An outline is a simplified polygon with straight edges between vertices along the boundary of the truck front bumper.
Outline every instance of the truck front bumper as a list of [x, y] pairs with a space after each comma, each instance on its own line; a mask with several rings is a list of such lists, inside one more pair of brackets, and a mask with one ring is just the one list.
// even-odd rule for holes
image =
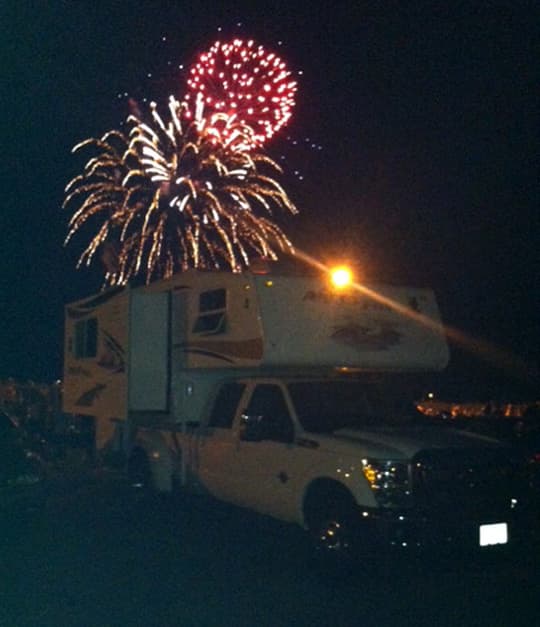
[[537, 511], [510, 511], [504, 515], [472, 520], [463, 517], [458, 514], [427, 513], [410, 510], [359, 509], [361, 538], [380, 548], [391, 548], [408, 551], [415, 550], [443, 553], [476, 552], [487, 552], [492, 549], [501, 550], [511, 550], [540, 544], [540, 518]]

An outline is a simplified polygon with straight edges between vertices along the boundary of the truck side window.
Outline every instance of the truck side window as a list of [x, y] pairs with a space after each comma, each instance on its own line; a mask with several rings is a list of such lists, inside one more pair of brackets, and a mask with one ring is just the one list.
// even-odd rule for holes
[[282, 390], [279, 386], [271, 384], [260, 384], [255, 389], [250, 400], [246, 413], [251, 416], [261, 416], [265, 424], [266, 435], [268, 439], [287, 443], [292, 441], [294, 436], [294, 428]]
[[238, 405], [246, 385], [235, 382], [231, 382], [223, 385], [218, 393], [210, 416], [209, 423], [209, 427], [226, 428], [231, 428]]

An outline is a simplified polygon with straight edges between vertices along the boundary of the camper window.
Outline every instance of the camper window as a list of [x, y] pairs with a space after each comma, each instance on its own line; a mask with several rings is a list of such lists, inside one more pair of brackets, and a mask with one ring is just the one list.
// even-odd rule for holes
[[201, 292], [199, 299], [199, 315], [194, 325], [193, 330], [194, 333], [199, 333], [203, 335], [210, 335], [224, 333], [226, 330], [226, 289], [217, 289]]
[[97, 353], [97, 332], [98, 330], [96, 317], [78, 321], [75, 326], [75, 347], [74, 356], [77, 358], [86, 358], [95, 357]]
[[217, 289], [201, 292], [199, 299], [199, 313], [214, 312], [217, 310], [226, 310], [226, 289]]
[[218, 313], [214, 314], [204, 315], [198, 317], [193, 330], [194, 333], [199, 333], [205, 335], [211, 335], [225, 332], [225, 313]]

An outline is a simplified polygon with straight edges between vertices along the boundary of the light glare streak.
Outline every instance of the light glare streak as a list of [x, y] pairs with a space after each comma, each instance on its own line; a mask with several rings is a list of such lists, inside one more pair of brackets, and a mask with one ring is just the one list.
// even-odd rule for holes
[[[455, 345], [459, 346], [470, 354], [522, 381], [530, 380], [534, 373], [531, 374], [531, 366], [518, 356], [503, 348], [482, 338], [474, 337], [457, 328], [433, 319], [378, 292], [358, 282], [352, 282], [351, 288], [380, 304], [385, 305], [404, 317], [408, 318], [438, 334], [442, 335]], [[332, 268], [326, 265], [307, 253], [295, 248], [293, 256], [299, 259], [328, 277], [331, 272]]]

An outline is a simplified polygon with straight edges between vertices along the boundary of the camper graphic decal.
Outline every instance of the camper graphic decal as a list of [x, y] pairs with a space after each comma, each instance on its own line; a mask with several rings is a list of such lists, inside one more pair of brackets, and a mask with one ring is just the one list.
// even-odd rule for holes
[[231, 364], [235, 364], [235, 360], [228, 357], [224, 355], [207, 350], [201, 349], [193, 349], [185, 348], [184, 351], [186, 354], [197, 355], [208, 357], [210, 357], [219, 361], [226, 362]]
[[246, 359], [253, 360], [258, 360], [262, 359], [263, 353], [263, 343], [262, 338], [253, 338], [253, 339], [242, 341], [199, 341], [180, 345], [183, 351], [188, 354], [202, 355], [230, 363], [234, 363], [238, 360]]
[[353, 348], [359, 351], [384, 351], [400, 342], [402, 334], [398, 331], [389, 323], [384, 321], [368, 327], [363, 325], [351, 323], [345, 326], [335, 327], [335, 331], [331, 334], [331, 339], [339, 343]]
[[98, 366], [111, 372], [116, 373], [125, 372], [125, 352], [123, 348], [111, 334], [104, 330], [101, 330], [103, 348], [99, 356], [97, 363]]
[[80, 397], [76, 400], [75, 405], [82, 407], [91, 407], [104, 389], [106, 388], [106, 384], [97, 384], [92, 388], [83, 393]]
[[89, 370], [84, 368], [80, 366], [70, 366], [71, 367], [67, 368], [67, 374], [74, 376], [90, 378], [92, 374]]
[[319, 290], [309, 290], [302, 296], [302, 301], [324, 304], [336, 305], [336, 303], [342, 305], [352, 305], [360, 311], [368, 312], [377, 312], [375, 311], [387, 312], [391, 311], [391, 307], [384, 303], [378, 302], [367, 296], [356, 292], [350, 292], [342, 293], [327, 289], [321, 289]]

